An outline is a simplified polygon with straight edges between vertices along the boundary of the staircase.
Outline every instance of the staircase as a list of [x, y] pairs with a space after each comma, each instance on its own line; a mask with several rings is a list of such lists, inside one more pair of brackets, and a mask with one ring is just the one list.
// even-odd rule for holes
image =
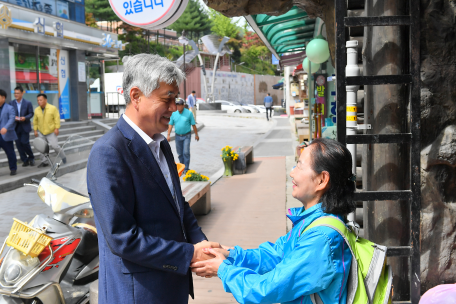
[[[32, 149], [34, 153], [36, 165], [34, 166], [22, 167], [22, 163], [15, 144], [15, 150], [18, 163], [17, 175], [11, 177], [6, 155], [2, 149], [0, 152], [0, 193], [10, 191], [22, 187], [24, 183], [30, 182], [31, 178], [40, 179], [48, 173], [50, 167], [37, 168], [41, 161], [40, 153], [33, 147], [34, 132], [32, 131], [30, 135], [30, 141]], [[58, 140], [60, 146], [62, 146], [69, 137], [73, 135], [77, 135], [94, 142], [107, 132], [109, 128], [105, 128], [91, 121], [83, 121], [79, 122], [63, 122], [59, 131]], [[84, 168], [87, 162], [87, 158], [77, 165], [71, 166], [66, 170], [66, 173]], [[111, 127], [117, 123], [117, 118], [115, 119], [106, 119], [97, 120], [95, 121], [100, 122]], [[78, 152], [78, 149], [71, 149], [66, 152], [67, 156], [71, 157], [71, 154]], [[55, 151], [51, 148], [50, 153], [51, 160], [56, 156]], [[84, 147], [87, 151], [87, 157], [91, 147]]]

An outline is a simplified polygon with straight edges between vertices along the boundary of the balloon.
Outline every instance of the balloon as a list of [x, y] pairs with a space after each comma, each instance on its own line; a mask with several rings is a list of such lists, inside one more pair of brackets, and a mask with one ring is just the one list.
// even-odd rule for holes
[[427, 291], [421, 298], [419, 304], [452, 304], [456, 303], [456, 284], [442, 284], [444, 285], [439, 285]]
[[[310, 61], [311, 69], [311, 74], [316, 73], [320, 68], [320, 64]], [[308, 58], [305, 58], [302, 63], [304, 71], [307, 71], [305, 72], [309, 73], [308, 68]]]
[[307, 56], [311, 62], [318, 63], [322, 63], [328, 60], [330, 55], [328, 43], [326, 40], [318, 38], [314, 38], [316, 39], [311, 40], [306, 47], [306, 52]]

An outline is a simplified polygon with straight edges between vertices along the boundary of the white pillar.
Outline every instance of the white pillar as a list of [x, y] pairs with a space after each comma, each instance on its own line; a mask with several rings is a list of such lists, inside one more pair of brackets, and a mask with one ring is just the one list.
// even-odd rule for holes
[[[346, 135], [356, 135], [357, 127], [357, 91], [359, 90], [359, 86], [346, 86], [346, 116]], [[346, 77], [355, 76], [360, 76], [360, 70], [358, 66], [358, 55], [357, 53], [358, 41], [355, 40], [346, 42], [347, 52], [347, 56]], [[356, 144], [347, 144], [347, 148], [350, 152], [352, 156], [352, 173], [356, 174]], [[355, 221], [355, 213], [348, 214], [348, 221]]]

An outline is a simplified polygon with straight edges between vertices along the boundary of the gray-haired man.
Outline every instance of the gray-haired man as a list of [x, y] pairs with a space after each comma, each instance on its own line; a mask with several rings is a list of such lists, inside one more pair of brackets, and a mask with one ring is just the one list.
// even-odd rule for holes
[[189, 268], [190, 262], [210, 258], [202, 253], [203, 247], [220, 247], [218, 243], [208, 243], [181, 191], [179, 179], [170, 145], [161, 133], [167, 130], [171, 115], [176, 109], [176, 98], [179, 91], [178, 85], [184, 78], [183, 72], [174, 64], [165, 58], [156, 55], [138, 54], [125, 61], [123, 79], [124, 97], [127, 105], [125, 113], [114, 127], [95, 143], [91, 151], [87, 168], [87, 179], [88, 191], [95, 214], [95, 221], [98, 232], [100, 257], [99, 280], [99, 303], [182, 303], [187, 303], [189, 293], [193, 296], [192, 278]]

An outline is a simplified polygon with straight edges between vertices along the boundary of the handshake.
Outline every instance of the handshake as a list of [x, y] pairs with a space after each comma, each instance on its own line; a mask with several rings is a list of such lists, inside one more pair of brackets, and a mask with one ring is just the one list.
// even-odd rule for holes
[[225, 258], [226, 259], [228, 257], [229, 253], [228, 249], [234, 249], [231, 247], [223, 246], [216, 242], [203, 241], [194, 245], [194, 252], [190, 267], [192, 271], [199, 276], [209, 278], [217, 275], [218, 268]]

